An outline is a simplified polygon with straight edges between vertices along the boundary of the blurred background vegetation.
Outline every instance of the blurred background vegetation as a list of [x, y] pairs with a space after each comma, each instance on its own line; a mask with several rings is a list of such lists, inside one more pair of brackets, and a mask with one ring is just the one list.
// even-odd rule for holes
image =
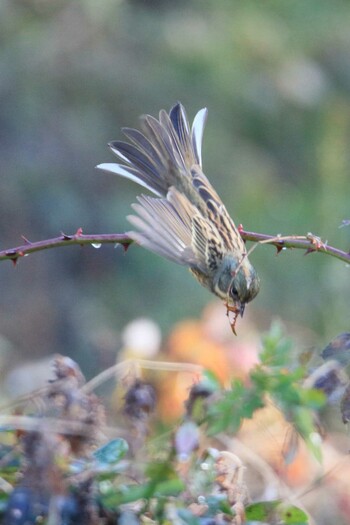
[[[121, 137], [121, 126], [137, 126], [140, 113], [154, 114], [180, 99], [192, 120], [196, 111], [205, 106], [210, 110], [204, 141], [204, 169], [237, 223], [246, 229], [273, 234], [304, 234], [311, 232], [346, 250], [350, 245], [350, 228], [338, 228], [342, 220], [349, 218], [350, 60], [350, 3], [346, 0], [245, 1], [221, 0], [2, 0], [0, 7], [0, 167], [0, 243], [2, 250], [21, 244], [21, 234], [33, 241], [56, 236], [61, 231], [70, 234], [82, 226], [84, 233], [124, 232], [129, 226], [125, 218], [139, 190], [134, 184], [95, 170], [97, 163], [114, 161], [106, 142]], [[19, 261], [15, 269], [11, 263], [1, 263], [0, 328], [0, 355], [4, 364], [18, 360], [25, 361], [57, 352], [76, 358], [88, 376], [114, 363], [124, 326], [137, 317], [148, 316], [158, 323], [165, 337], [179, 320], [201, 317], [203, 308], [215, 299], [195, 282], [186, 270], [132, 245], [125, 255], [122, 249], [104, 246], [99, 249], [75, 247], [42, 252]], [[311, 330], [314, 343], [321, 346], [339, 332], [349, 330], [350, 268], [327, 256], [314, 254], [304, 258], [301, 251], [282, 252], [277, 258], [273, 247], [258, 247], [251, 257], [263, 281], [261, 292], [238, 327], [238, 341], [269, 326], [275, 316], [294, 327], [294, 331]]]

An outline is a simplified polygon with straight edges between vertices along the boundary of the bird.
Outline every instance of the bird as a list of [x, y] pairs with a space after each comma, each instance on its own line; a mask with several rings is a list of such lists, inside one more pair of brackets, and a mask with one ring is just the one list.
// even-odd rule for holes
[[191, 127], [184, 107], [179, 101], [168, 111], [161, 109], [158, 119], [147, 114], [140, 117], [140, 129], [121, 128], [129, 142], [118, 140], [110, 142], [109, 147], [122, 163], [102, 163], [96, 168], [132, 180], [151, 192], [154, 196], [140, 195], [132, 206], [136, 214], [126, 217], [135, 229], [126, 233], [132, 240], [147, 249], [176, 263], [186, 266], [200, 283], [225, 302], [232, 330], [236, 334], [235, 326], [238, 315], [243, 316], [245, 305], [255, 298], [259, 291], [260, 281], [256, 271], [249, 260], [245, 244], [238, 229], [217, 193], [202, 170], [202, 140], [208, 112], [207, 107], [198, 111]]

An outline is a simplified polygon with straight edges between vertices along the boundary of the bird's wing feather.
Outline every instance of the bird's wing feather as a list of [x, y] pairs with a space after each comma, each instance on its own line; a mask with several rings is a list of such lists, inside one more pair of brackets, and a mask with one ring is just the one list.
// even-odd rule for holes
[[245, 254], [246, 250], [244, 242], [238, 230], [217, 193], [199, 166], [193, 166], [191, 171], [192, 179], [192, 183], [201, 198], [205, 202], [207, 217], [215, 225], [225, 247], [226, 251], [233, 251], [238, 250]]
[[131, 238], [143, 246], [175, 262], [192, 267], [207, 275], [214, 271], [221, 260], [212, 249], [211, 243], [217, 247], [217, 233], [214, 226], [206, 219], [202, 217], [186, 197], [178, 192], [175, 188], [170, 188], [166, 199], [153, 198], [143, 195], [137, 198], [139, 203], [132, 205], [137, 214], [127, 217], [132, 225], [136, 227], [138, 231], [127, 232]]

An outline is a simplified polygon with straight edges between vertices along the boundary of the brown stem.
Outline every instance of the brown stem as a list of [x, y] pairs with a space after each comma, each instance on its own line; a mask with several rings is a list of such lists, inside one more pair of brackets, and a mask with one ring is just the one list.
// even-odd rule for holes
[[324, 242], [318, 237], [310, 233], [305, 236], [299, 236], [295, 235], [287, 236], [283, 236], [279, 235], [275, 236], [240, 230], [241, 235], [244, 240], [251, 241], [261, 244], [272, 244], [277, 248], [278, 252], [283, 249], [290, 248], [295, 248], [305, 250], [305, 255], [310, 253], [317, 252], [324, 253], [350, 264], [350, 253], [331, 246]]
[[114, 244], [121, 244], [126, 249], [133, 241], [125, 234], [92, 234], [88, 235], [82, 234], [81, 229], [78, 229], [74, 235], [67, 235], [62, 233], [59, 237], [40, 241], [32, 242], [23, 237], [25, 244], [12, 248], [0, 251], [0, 260], [12, 260], [15, 264], [19, 258], [35, 252], [63, 246], [82, 245], [92, 245], [96, 247], [101, 244], [111, 243]]
[[[86, 235], [82, 233], [80, 228], [74, 235], [67, 235], [62, 233], [59, 237], [33, 242], [29, 241], [23, 237], [25, 244], [16, 247], [0, 251], [0, 260], [12, 260], [15, 264], [19, 258], [35, 252], [63, 246], [80, 245], [97, 245], [110, 243], [115, 244], [121, 244], [126, 249], [133, 241], [125, 234], [94, 234]], [[317, 236], [310, 234], [303, 236], [275, 236], [247, 231], [240, 229], [241, 236], [244, 240], [254, 242], [260, 244], [273, 244], [279, 251], [285, 248], [295, 248], [305, 250], [306, 254], [314, 252], [321, 252], [337, 258], [349, 264], [350, 264], [350, 253], [346, 252], [322, 242]]]

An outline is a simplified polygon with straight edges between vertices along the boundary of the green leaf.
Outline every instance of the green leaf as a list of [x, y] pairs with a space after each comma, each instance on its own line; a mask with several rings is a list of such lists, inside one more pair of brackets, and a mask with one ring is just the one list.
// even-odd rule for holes
[[279, 322], [274, 322], [271, 326], [270, 331], [262, 337], [263, 347], [260, 356], [261, 364], [269, 366], [287, 366], [291, 361], [290, 357], [292, 349], [292, 341], [284, 337], [282, 327]]
[[9, 498], [9, 494], [8, 494], [4, 492], [0, 492], [0, 518], [2, 513], [3, 514], [6, 510], [8, 504]]
[[274, 501], [261, 502], [250, 505], [245, 509], [246, 517], [247, 521], [254, 521], [268, 523], [278, 522], [282, 525], [307, 525], [309, 522], [306, 513], [299, 508], [295, 506], [285, 504], [279, 500]]
[[20, 467], [19, 464], [17, 465], [5, 466], [0, 469], [0, 477], [5, 479], [5, 480], [11, 484], [15, 485], [18, 480], [17, 480]]
[[122, 438], [118, 438], [111, 441], [105, 445], [96, 450], [93, 454], [95, 458], [99, 463], [108, 464], [113, 464], [119, 461], [123, 458], [128, 451], [128, 445], [126, 441]]
[[321, 390], [312, 388], [313, 389], [302, 389], [301, 394], [302, 404], [305, 405], [311, 409], [318, 410], [322, 408], [325, 404], [327, 400], [325, 393]]
[[215, 495], [211, 495], [207, 496], [205, 501], [208, 506], [208, 515], [213, 516], [220, 512], [221, 512], [227, 515], [233, 515], [231, 507], [227, 500], [227, 496], [224, 494], [217, 494]]
[[200, 525], [200, 521], [198, 517], [194, 516], [192, 512], [189, 510], [184, 508], [180, 508], [178, 509], [177, 510], [177, 514], [178, 516], [184, 524], [189, 525]]
[[147, 477], [151, 480], [153, 484], [157, 484], [157, 483], [167, 479], [170, 479], [178, 477], [171, 462], [169, 461], [155, 461], [148, 464], [145, 473]]
[[114, 509], [122, 504], [131, 503], [138, 500], [142, 499], [146, 499], [152, 496], [154, 487], [149, 483], [138, 485], [135, 484], [131, 485], [126, 485], [122, 486], [117, 489], [112, 489], [105, 493], [100, 496], [100, 500], [101, 504], [105, 507]]
[[185, 489], [184, 483], [178, 478], [174, 478], [155, 484], [150, 482], [139, 485], [134, 484], [132, 485], [124, 485], [124, 486], [112, 489], [99, 497], [100, 501], [103, 506], [114, 509], [120, 505], [137, 501], [141, 499], [149, 499], [154, 496], [160, 497], [169, 496], [176, 496]]
[[232, 382], [231, 389], [223, 392], [220, 398], [209, 405], [208, 410], [208, 416], [207, 421], [209, 434], [212, 435], [225, 430], [234, 433], [238, 430], [244, 418], [251, 418], [256, 410], [264, 406], [263, 396], [261, 390], [254, 385], [250, 386], [245, 385], [241, 380], [236, 379]]
[[315, 428], [313, 416], [311, 412], [307, 408], [303, 407], [297, 407], [294, 413], [293, 422], [294, 422], [294, 426], [298, 432], [304, 439], [308, 447], [314, 455], [318, 461], [322, 461], [322, 454], [320, 446], [320, 442], [317, 438], [319, 435]]

